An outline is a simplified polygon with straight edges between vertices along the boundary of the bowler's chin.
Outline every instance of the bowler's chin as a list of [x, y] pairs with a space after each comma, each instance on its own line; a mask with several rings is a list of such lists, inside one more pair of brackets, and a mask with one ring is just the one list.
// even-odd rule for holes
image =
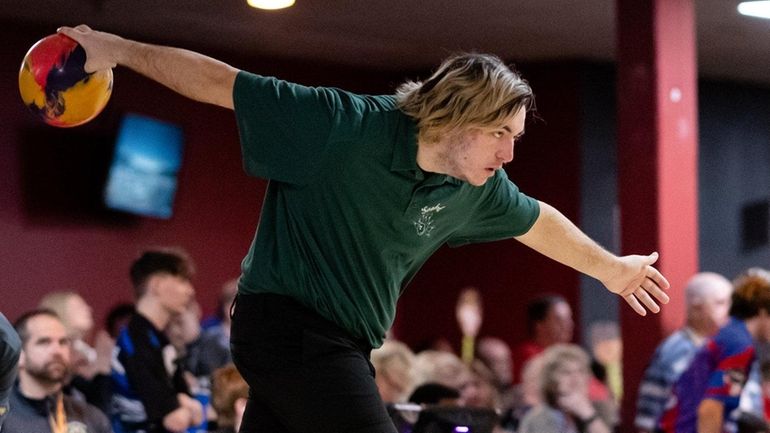
[[483, 186], [494, 174], [494, 170], [486, 170], [483, 176], [478, 176], [474, 178], [466, 178], [465, 181], [470, 184], [474, 186]]

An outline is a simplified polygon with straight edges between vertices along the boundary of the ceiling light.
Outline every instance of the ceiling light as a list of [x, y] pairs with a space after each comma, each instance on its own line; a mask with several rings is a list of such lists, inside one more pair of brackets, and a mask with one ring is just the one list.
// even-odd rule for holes
[[295, 0], [247, 0], [247, 3], [252, 7], [262, 9], [270, 10], [274, 10], [286, 8], [292, 6], [295, 2]]
[[770, 19], [770, 1], [747, 1], [739, 4], [737, 9], [740, 13], [744, 15], [762, 18]]

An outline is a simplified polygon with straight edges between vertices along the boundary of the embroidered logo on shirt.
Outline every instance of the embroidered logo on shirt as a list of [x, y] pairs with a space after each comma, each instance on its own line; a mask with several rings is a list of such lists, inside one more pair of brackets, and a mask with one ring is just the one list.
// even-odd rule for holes
[[440, 203], [433, 206], [425, 206], [420, 209], [420, 216], [413, 222], [418, 236], [430, 237], [431, 232], [436, 228], [433, 219], [433, 215], [443, 210], [447, 206], [442, 206]]

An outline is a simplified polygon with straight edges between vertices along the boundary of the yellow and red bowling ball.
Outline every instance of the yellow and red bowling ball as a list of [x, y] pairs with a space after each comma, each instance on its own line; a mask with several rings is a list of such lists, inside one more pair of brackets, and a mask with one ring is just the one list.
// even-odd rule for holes
[[19, 88], [23, 102], [30, 110], [48, 124], [59, 127], [73, 127], [88, 122], [101, 112], [109, 100], [112, 90], [113, 75], [111, 68], [86, 74], [84, 67], [86, 60], [85, 50], [71, 38], [60, 34], [55, 34], [43, 38], [32, 46], [24, 58], [19, 74]]

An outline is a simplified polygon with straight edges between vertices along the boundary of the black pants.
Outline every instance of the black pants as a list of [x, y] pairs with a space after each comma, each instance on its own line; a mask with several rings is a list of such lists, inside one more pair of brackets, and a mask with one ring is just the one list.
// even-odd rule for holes
[[239, 294], [235, 301], [232, 320], [231, 343], [233, 361], [251, 389], [240, 431], [242, 433], [396, 433], [395, 429], [386, 411], [374, 381], [374, 369], [369, 361], [370, 347], [352, 338], [336, 325], [306, 308], [291, 298], [274, 294], [243, 295]]

